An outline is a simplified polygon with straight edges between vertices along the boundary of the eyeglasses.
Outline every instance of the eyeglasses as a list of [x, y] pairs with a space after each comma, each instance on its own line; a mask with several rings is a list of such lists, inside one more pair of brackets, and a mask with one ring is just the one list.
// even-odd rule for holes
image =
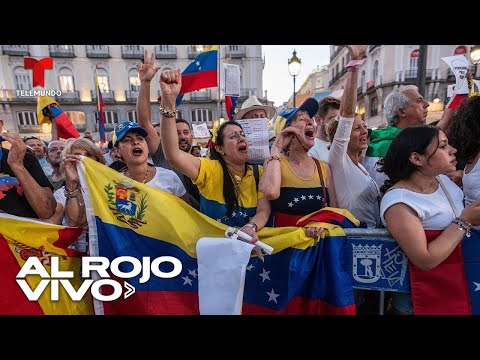
[[246, 138], [246, 136], [244, 132], [243, 131], [237, 132], [239, 131], [234, 131], [236, 132], [233, 132], [227, 136], [228, 139], [232, 140], [234, 139], [238, 141], [239, 140], [242, 138]]
[[52, 152], [63, 151], [64, 149], [64, 147], [59, 148], [55, 147], [51, 147], [53, 148], [50, 148], [49, 147], [48, 152]]

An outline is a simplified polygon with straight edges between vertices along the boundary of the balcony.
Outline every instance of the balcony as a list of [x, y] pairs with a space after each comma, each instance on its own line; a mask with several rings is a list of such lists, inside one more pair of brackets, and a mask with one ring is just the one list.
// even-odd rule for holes
[[35, 95], [30, 96], [30, 94], [31, 90], [26, 90], [4, 89], [0, 89], [0, 101], [4, 101], [25, 102], [36, 102], [37, 100]]
[[[112, 103], [115, 101], [114, 96], [114, 91], [110, 90], [111, 91], [102, 91], [102, 96], [105, 103]], [[91, 90], [91, 97], [93, 102], [97, 102], [97, 95], [95, 90]]]
[[256, 89], [254, 88], [241, 88], [240, 91], [240, 99], [238, 100], [243, 101], [245, 100], [249, 97], [253, 95], [256, 95]]
[[[405, 70], [405, 81], [407, 81], [416, 80], [418, 77], [418, 70], [416, 69], [408, 69], [410, 70]], [[427, 80], [431, 80], [432, 78], [433, 70], [435, 69], [426, 69], [426, 75], [425, 79]]]
[[2, 50], [4, 55], [19, 56], [30, 56], [29, 49], [28, 45], [2, 45]]
[[39, 125], [22, 125], [18, 124], [19, 133], [41, 133], [42, 131], [41, 126]]
[[246, 57], [246, 46], [244, 45], [229, 45], [225, 46], [225, 57], [236, 58], [241, 58]]
[[75, 57], [75, 55], [73, 45], [49, 45], [49, 52], [51, 57], [58, 57], [71, 58]]
[[206, 89], [206, 90], [199, 91], [195, 91], [190, 93], [190, 100], [192, 101], [196, 101], [200, 102], [209, 101], [211, 100], [211, 91], [210, 89]]
[[109, 46], [107, 45], [86, 45], [86, 51], [87, 57], [92, 58], [110, 58], [109, 50]]
[[344, 47], [338, 46], [336, 48], [330, 57], [330, 61], [331, 63], [340, 52], [343, 48]]
[[135, 91], [127, 90], [126, 92], [125, 90], [126, 101], [129, 102], [134, 102], [136, 103], [139, 93], [139, 91]]
[[57, 95], [56, 97], [60, 104], [63, 102], [64, 103], [73, 103], [80, 102], [80, 100], [79, 91], [75, 90], [62, 90], [62, 94], [59, 96]]
[[122, 54], [122, 58], [127, 59], [143, 59], [144, 57], [144, 48], [143, 46], [135, 45], [122, 45], [121, 50]]
[[175, 46], [167, 45], [156, 45], [155, 48], [155, 55], [156, 59], [176, 59], [177, 57], [177, 50]]
[[331, 86], [347, 72], [345, 68], [343, 68], [340, 72], [335, 75], [329, 82], [329, 86]]

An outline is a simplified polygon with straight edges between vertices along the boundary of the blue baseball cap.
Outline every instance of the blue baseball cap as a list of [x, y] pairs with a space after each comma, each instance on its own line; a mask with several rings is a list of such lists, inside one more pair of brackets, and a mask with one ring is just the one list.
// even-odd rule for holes
[[143, 137], [147, 137], [148, 135], [147, 131], [137, 123], [132, 122], [128, 121], [126, 121], [119, 124], [115, 127], [112, 142], [115, 146], [118, 141], [119, 141], [129, 132], [134, 132], [139, 134], [143, 136]]
[[283, 118], [285, 123], [284, 128], [290, 125], [291, 120], [295, 115], [299, 111], [306, 111], [312, 119], [318, 111], [319, 107], [318, 101], [315, 98], [311, 97], [305, 100], [300, 107], [293, 108], [289, 108], [283, 111], [279, 116], [279, 117]]

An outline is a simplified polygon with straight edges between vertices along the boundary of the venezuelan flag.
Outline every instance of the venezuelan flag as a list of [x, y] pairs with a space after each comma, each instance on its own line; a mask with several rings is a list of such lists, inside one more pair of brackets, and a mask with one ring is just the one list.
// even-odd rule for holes
[[177, 96], [176, 105], [178, 106], [183, 98], [183, 94], [210, 87], [214, 87], [218, 85], [217, 72], [218, 62], [217, 58], [218, 54], [218, 45], [211, 45], [205, 47], [203, 52], [197, 55], [196, 57], [187, 67], [182, 73], [182, 86], [179, 95]]
[[[167, 279], [152, 275], [148, 281], [140, 282], [141, 274], [127, 280], [137, 291], [128, 298], [103, 303], [103, 308], [96, 309], [98, 314], [199, 314], [198, 295], [198, 268], [196, 256], [196, 241], [203, 237], [224, 237], [227, 226], [198, 212], [180, 199], [168, 193], [134, 181], [111, 169], [87, 158], [83, 158], [79, 171], [82, 187], [86, 190], [85, 197], [89, 225], [90, 247], [92, 256], [105, 256], [112, 260], [120, 256], [131, 256], [141, 261], [145, 257], [152, 259], [162, 256], [173, 256], [182, 262], [182, 271], [178, 276]], [[345, 237], [340, 225], [320, 222], [336, 217], [344, 225], [358, 226], [359, 222], [347, 212], [329, 207], [328, 211], [322, 210], [324, 215], [313, 220], [328, 227], [318, 242], [306, 236], [304, 230], [296, 227], [276, 228], [264, 228], [259, 233], [260, 239], [275, 248], [274, 255], [266, 257], [265, 266], [255, 257], [251, 257], [251, 266], [246, 278], [243, 314], [355, 314], [351, 275], [345, 269]], [[160, 264], [160, 271], [171, 272], [171, 264]], [[131, 268], [126, 267], [120, 269], [127, 273]]]
[[59, 137], [64, 139], [75, 138], [79, 138], [80, 136], [74, 125], [71, 121], [67, 114], [61, 109], [59, 104], [51, 98], [47, 96], [39, 96], [37, 99], [37, 115], [39, 124], [47, 123], [51, 123], [50, 118], [46, 114], [46, 109], [48, 105], [56, 104], [59, 107], [50, 107], [50, 110], [55, 120]]
[[[465, 237], [448, 258], [436, 267], [428, 271], [422, 271], [409, 261], [409, 269], [414, 315], [480, 315], [480, 244], [480, 231], [472, 228], [470, 237]], [[426, 230], [427, 243], [438, 237], [444, 231]]]
[[[59, 301], [50, 301], [51, 289], [49, 284], [37, 301], [29, 301], [16, 281], [16, 276], [28, 258], [34, 256], [39, 258], [46, 270], [50, 272], [51, 257], [58, 257], [61, 271], [73, 270], [76, 277], [70, 281], [76, 291], [82, 283], [79, 274], [82, 254], [67, 248], [81, 233], [83, 229], [53, 225], [30, 219], [6, 214], [0, 214], [0, 262], [2, 269], [0, 273], [0, 284], [2, 284], [2, 290], [0, 294], [0, 314], [35, 315], [58, 315], [93, 314], [91, 295], [87, 295], [80, 301], [76, 302], [71, 300], [63, 288], [59, 285]], [[41, 279], [36, 275], [28, 275], [26, 279], [32, 290], [36, 289]]]
[[104, 102], [103, 96], [101, 91], [100, 88], [98, 80], [98, 67], [97, 65], [95, 72], [95, 83], [97, 95], [97, 113], [96, 115], [99, 126], [100, 139], [102, 142], [106, 142], [105, 125]]

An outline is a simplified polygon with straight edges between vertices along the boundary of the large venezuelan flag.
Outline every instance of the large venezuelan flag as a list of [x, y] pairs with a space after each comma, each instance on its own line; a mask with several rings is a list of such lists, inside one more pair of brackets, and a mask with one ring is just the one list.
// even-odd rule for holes
[[[156, 258], [162, 256], [172, 256], [178, 258], [183, 266], [180, 275], [170, 279], [162, 279], [153, 275], [146, 283], [140, 283], [139, 276], [127, 280], [137, 291], [128, 298], [105, 303], [96, 309], [96, 314], [199, 314], [198, 297], [198, 275], [196, 255], [196, 241], [203, 237], [225, 237], [226, 226], [198, 212], [178, 198], [168, 193], [134, 181], [111, 169], [84, 157], [79, 170], [82, 186], [86, 191], [86, 203], [89, 226], [91, 256], [106, 256], [111, 260], [120, 256], [132, 256], [140, 260], [144, 257]], [[275, 248], [274, 255], [265, 257], [265, 263], [259, 263], [257, 258], [252, 257], [246, 279], [243, 314], [355, 314], [351, 275], [345, 271], [345, 236], [339, 225], [324, 224], [327, 229], [319, 242], [305, 236], [304, 230], [296, 227], [262, 229], [259, 233], [260, 239]], [[342, 224], [358, 226], [358, 221], [349, 214], [338, 209], [326, 208], [321, 221], [332, 218], [333, 213]], [[169, 267], [159, 269], [166, 272], [171, 271], [171, 265]]]
[[176, 100], [176, 107], [181, 103], [184, 94], [193, 91], [216, 86], [218, 85], [217, 72], [218, 62], [217, 58], [218, 54], [218, 45], [211, 45], [205, 47], [204, 51], [197, 55], [196, 57], [187, 67], [182, 73], [182, 86]]
[[[480, 230], [471, 230], [471, 237], [465, 237], [448, 258], [432, 270], [422, 271], [409, 262], [409, 268], [412, 297], [415, 315], [480, 315]], [[433, 240], [443, 232], [430, 230], [426, 232], [428, 242]]]
[[[0, 283], [2, 287], [0, 294], [0, 314], [35, 315], [58, 315], [93, 314], [91, 295], [87, 295], [80, 301], [76, 302], [71, 300], [61, 285], [60, 287], [59, 301], [50, 301], [50, 284], [37, 301], [29, 301], [16, 281], [16, 276], [29, 257], [34, 256], [39, 258], [46, 270], [50, 272], [51, 257], [59, 257], [59, 266], [61, 271], [72, 270], [76, 277], [70, 281], [77, 291], [82, 283], [79, 274], [82, 253], [67, 248], [82, 232], [82, 228], [74, 228], [48, 224], [38, 221], [6, 214], [0, 214]], [[27, 275], [27, 281], [32, 290], [36, 289], [41, 279], [36, 275]]]

